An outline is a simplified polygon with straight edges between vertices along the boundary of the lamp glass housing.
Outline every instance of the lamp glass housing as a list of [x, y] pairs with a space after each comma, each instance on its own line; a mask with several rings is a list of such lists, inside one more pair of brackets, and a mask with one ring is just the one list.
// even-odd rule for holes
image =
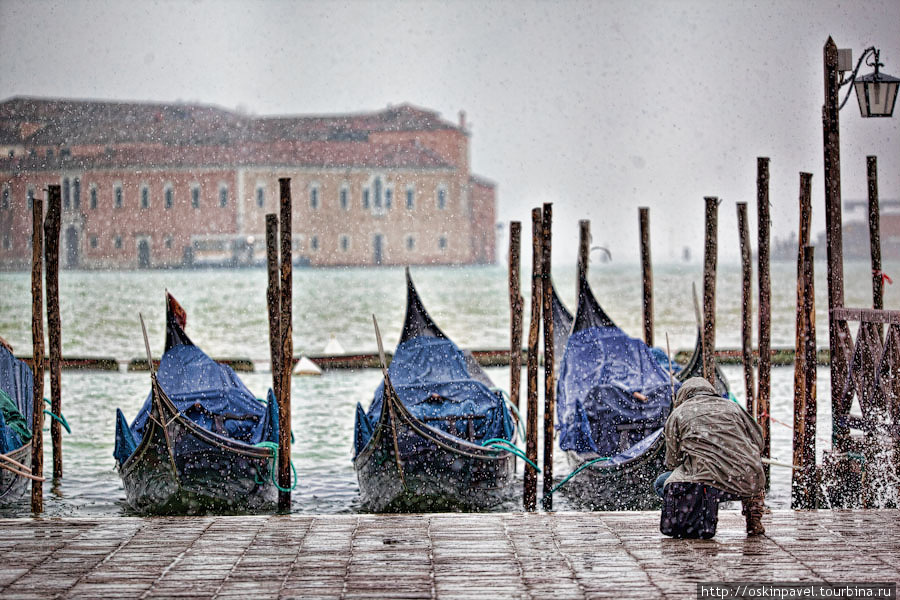
[[876, 71], [867, 75], [855, 78], [854, 85], [862, 117], [891, 117], [895, 106], [900, 79]]

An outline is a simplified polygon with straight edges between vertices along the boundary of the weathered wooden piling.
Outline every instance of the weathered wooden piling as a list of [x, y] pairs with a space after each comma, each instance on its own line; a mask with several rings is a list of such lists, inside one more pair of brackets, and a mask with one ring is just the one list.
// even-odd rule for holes
[[715, 385], [715, 304], [717, 257], [717, 213], [719, 201], [717, 197], [705, 197], [705, 239], [703, 285], [703, 330], [702, 339], [703, 361], [703, 375], [711, 384]]
[[[762, 429], [764, 446], [763, 457], [770, 457], [771, 440], [769, 415], [770, 411], [771, 371], [771, 289], [770, 266], [770, 221], [769, 198], [769, 158], [758, 157], [757, 162], [758, 253], [758, 308], [759, 312], [758, 331], [758, 372], [757, 393], [758, 421]], [[764, 465], [767, 481], [769, 481], [769, 465]]]
[[[290, 178], [279, 178], [280, 194], [280, 250], [281, 268], [280, 294], [281, 372], [281, 384], [279, 403], [279, 416], [280, 430], [279, 434], [278, 477], [280, 487], [284, 490], [289, 490], [291, 485], [291, 377], [293, 364], [292, 317], [292, 215]], [[279, 490], [279, 511], [289, 511], [291, 504], [291, 492]]]
[[[526, 456], [536, 466], [538, 459], [538, 350], [543, 288], [541, 274], [542, 248], [543, 235], [542, 230], [542, 215], [540, 209], [536, 208], [532, 210], [532, 274], [530, 320], [527, 354], [527, 413], [526, 436]], [[526, 511], [536, 510], [537, 483], [537, 470], [526, 462], [524, 477], [523, 504]]]
[[579, 220], [579, 243], [577, 261], [576, 293], [575, 296], [577, 305], [577, 300], [580, 296], [580, 281], [583, 276], [587, 280], [587, 275], [589, 263], [590, 247], [591, 236], [590, 231], [590, 220]]
[[741, 329], [742, 346], [741, 351], [744, 377], [746, 410], [756, 418], [757, 414], [754, 369], [752, 357], [752, 277], [751, 250], [749, 236], [748, 215], [746, 202], [736, 202], [738, 222], [738, 232], [741, 256], [742, 274]]
[[[49, 346], [48, 351], [49, 360], [51, 412], [58, 416], [62, 416], [61, 395], [61, 326], [59, 296], [59, 247], [61, 210], [59, 186], [49, 186], [57, 190], [48, 194], [47, 214], [44, 222], [45, 256], [46, 308]], [[53, 475], [55, 480], [63, 477], [62, 444], [62, 426], [56, 419], [52, 419], [50, 426], [52, 447]]]
[[[877, 156], [867, 156], [868, 206], [868, 223], [869, 227], [873, 294], [873, 309], [883, 309], [883, 293], [884, 283], [881, 260], [880, 227], [880, 216], [877, 173]], [[878, 328], [880, 336], [883, 332], [883, 326], [879, 324]]]
[[544, 203], [542, 218], [542, 257], [541, 266], [543, 323], [544, 335], [544, 429], [543, 484], [542, 505], [545, 510], [552, 510], [553, 467], [555, 402], [554, 349], [552, 303], [551, 258], [552, 218], [552, 203]]
[[278, 232], [278, 216], [272, 213], [266, 215], [267, 281], [267, 298], [269, 333], [270, 357], [274, 396], [280, 403], [281, 395], [281, 384], [282, 370], [280, 316], [281, 316], [280, 301]]
[[[32, 453], [31, 474], [39, 478], [43, 476], [43, 433], [44, 415], [43, 411], [44, 369], [43, 294], [42, 270], [43, 264], [43, 199], [35, 195], [32, 205], [32, 275], [31, 280], [32, 296], [33, 388]], [[31, 508], [33, 513], [43, 512], [43, 487], [40, 479], [32, 479], [31, 498]], [[60, 186], [50, 186], [48, 194], [54, 196], [58, 203], [60, 195]]]
[[[523, 309], [524, 301], [521, 294], [520, 273], [521, 223], [513, 220], [510, 224], [509, 257], [509, 298], [511, 315], [510, 336], [510, 355], [509, 359], [510, 373], [510, 401], [516, 409], [520, 409], [520, 395], [523, 319]], [[517, 420], [520, 415], [516, 415]]]
[[798, 340], [795, 365], [795, 386], [799, 378], [800, 387], [795, 387], [794, 406], [793, 464], [800, 467], [792, 472], [791, 507], [795, 509], [816, 509], [818, 495], [818, 477], [816, 465], [816, 348], [814, 280], [814, 248], [808, 245], [800, 246], [798, 261], [799, 271], [797, 316]]
[[652, 347], [654, 343], [653, 288], [652, 266], [650, 244], [649, 207], [639, 207], [640, 243], [642, 275], [642, 308], [644, 339], [647, 344]]
[[808, 325], [804, 320], [806, 313], [804, 309], [804, 299], [808, 289], [805, 280], [804, 248], [810, 245], [811, 225], [811, 181], [812, 175], [808, 173], [800, 173], [797, 275], [796, 326], [794, 368], [795, 418], [794, 424], [795, 448], [795, 460], [797, 447], [802, 445], [802, 440], [797, 441], [798, 431], [802, 436], [803, 424], [803, 409], [800, 407], [800, 414], [798, 418], [798, 403], [802, 403], [806, 372], [805, 355], [803, 351], [805, 337]]

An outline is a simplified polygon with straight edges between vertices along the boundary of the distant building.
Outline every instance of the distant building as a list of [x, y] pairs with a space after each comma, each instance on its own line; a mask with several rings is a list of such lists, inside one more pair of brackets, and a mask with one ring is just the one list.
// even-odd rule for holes
[[375, 112], [327, 116], [253, 117], [209, 106], [20, 98], [0, 102], [0, 269], [25, 269], [31, 262], [32, 198], [44, 195], [48, 184], [62, 186], [61, 263], [66, 267], [115, 268], [258, 264], [265, 261], [265, 214], [279, 211], [279, 177], [291, 177], [295, 263], [316, 266], [402, 264], [469, 264], [494, 262], [495, 184], [469, 172], [469, 135], [462, 112], [457, 125], [441, 119], [438, 113], [404, 104]]

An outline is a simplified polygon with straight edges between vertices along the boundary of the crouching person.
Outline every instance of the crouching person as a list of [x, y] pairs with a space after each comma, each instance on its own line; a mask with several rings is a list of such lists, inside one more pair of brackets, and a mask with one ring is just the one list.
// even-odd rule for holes
[[660, 475], [655, 484], [656, 491], [663, 499], [660, 531], [674, 537], [711, 537], [715, 534], [719, 501], [741, 499], [749, 536], [765, 533], [761, 521], [763, 509], [765, 477], [761, 459], [763, 444], [761, 429], [751, 416], [736, 403], [717, 395], [713, 386], [704, 378], [694, 377], [685, 382], [676, 396], [673, 409], [665, 424], [666, 467], [672, 470]]

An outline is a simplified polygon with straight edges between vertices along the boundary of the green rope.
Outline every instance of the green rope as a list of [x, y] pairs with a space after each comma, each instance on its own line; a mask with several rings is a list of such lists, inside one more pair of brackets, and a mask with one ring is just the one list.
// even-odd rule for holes
[[[297, 488], [297, 472], [292, 460], [290, 462], [292, 473], [293, 485], [289, 488], [284, 488], [280, 486], [276, 478], [276, 471], [275, 466], [278, 461], [278, 444], [271, 442], [262, 442], [255, 444], [255, 446], [269, 449], [273, 451], [272, 464], [270, 468], [271, 474], [271, 479], [276, 488], [282, 492], [290, 492]], [[263, 481], [256, 480], [256, 483], [261, 485], [265, 482]]]
[[558, 484], [549, 491], [547, 495], [551, 495], [555, 492], [576, 475], [586, 468], [596, 463], [609, 460], [609, 457], [599, 457], [601, 458], [594, 459], [585, 463], [566, 477]]
[[[59, 422], [66, 430], [68, 434], [72, 433], [71, 429], [65, 418], [62, 414], [58, 415], [55, 414], [50, 411], [45, 409], [42, 413], [49, 415], [53, 419]], [[44, 397], [44, 402], [52, 406], [52, 404], [50, 400]]]
[[499, 393], [505, 400], [510, 408], [516, 416], [516, 423], [520, 437], [524, 440], [526, 437], [524, 429], [523, 422], [519, 409], [512, 402], [506, 391], [498, 387], [490, 388], [491, 391]]
[[490, 447], [499, 450], [505, 451], [515, 455], [521, 458], [535, 469], [539, 473], [541, 472], [540, 468], [526, 456], [522, 450], [507, 440], [499, 438], [491, 438], [482, 442], [482, 447]]

